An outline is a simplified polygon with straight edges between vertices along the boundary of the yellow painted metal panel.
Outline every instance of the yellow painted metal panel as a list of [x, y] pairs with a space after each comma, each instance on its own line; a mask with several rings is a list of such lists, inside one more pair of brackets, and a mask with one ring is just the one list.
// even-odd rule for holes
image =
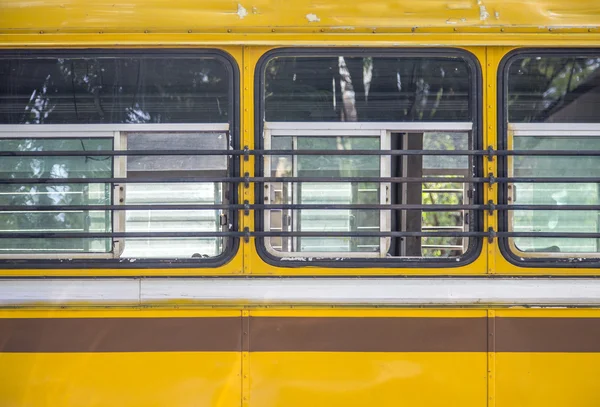
[[143, 48], [188, 47], [200, 48], [208, 46], [233, 46], [242, 44], [256, 46], [360, 46], [367, 47], [386, 46], [390, 47], [473, 46], [508, 46], [557, 47], [600, 47], [600, 29], [595, 28], [543, 29], [515, 31], [508, 28], [491, 28], [484, 31], [455, 27], [413, 31], [409, 29], [386, 32], [382, 30], [375, 32], [347, 33], [325, 28], [299, 33], [286, 33], [282, 28], [274, 28], [266, 32], [246, 33], [240, 30], [225, 31], [220, 33], [199, 33], [192, 30], [184, 30], [180, 33], [165, 33], [148, 31], [147, 33], [91, 33], [85, 32], [52, 34], [42, 30], [26, 34], [0, 31], [0, 48], [78, 48], [99, 47], [116, 48], [139, 47]]
[[325, 309], [321, 308], [311, 309], [285, 309], [255, 309], [250, 312], [251, 317], [321, 317], [325, 318], [330, 317], [357, 317], [366, 318], [389, 317], [401, 317], [406, 318], [415, 317], [426, 318], [424, 317], [439, 318], [485, 318], [487, 315], [487, 311], [483, 309], [384, 309], [364, 308], [348, 309], [350, 308], [338, 309]]
[[240, 354], [233, 352], [187, 353], [168, 353], [0, 353], [0, 405], [4, 407], [46, 407], [117, 406], [138, 407], [238, 406], [241, 397], [240, 378]]
[[[449, 267], [445, 265], [435, 268], [405, 267], [399, 262], [396, 267], [377, 267], [377, 262], [373, 262], [370, 267], [349, 268], [317, 267], [313, 266], [307, 267], [284, 267], [285, 263], [274, 265], [263, 260], [257, 251], [255, 239], [250, 238], [248, 243], [244, 244], [245, 256], [244, 270], [246, 274], [263, 275], [359, 275], [440, 274], [448, 275], [481, 274], [486, 273], [487, 261], [487, 241], [483, 240], [481, 254], [469, 265], [458, 267]], [[254, 79], [256, 75], [255, 69], [258, 61], [265, 53], [276, 48], [272, 47], [246, 47], [244, 53], [244, 92], [243, 99], [245, 120], [243, 130], [244, 144], [253, 149], [256, 127], [247, 120], [254, 120], [254, 109], [255, 87]], [[479, 62], [482, 67], [482, 78], [485, 73], [485, 59], [486, 49], [482, 47], [465, 47], [464, 49], [472, 54]], [[243, 170], [253, 176], [255, 167], [253, 161], [242, 162]], [[255, 203], [254, 188], [248, 188], [243, 191], [245, 199]], [[249, 217], [244, 217], [247, 225], [253, 231], [254, 219], [252, 210]], [[248, 86], [250, 81], [253, 86]]]
[[598, 387], [600, 379], [600, 353], [499, 353], [496, 356], [496, 407], [512, 407], [516, 406], [543, 407], [573, 406], [582, 407], [597, 407], [600, 403], [600, 392]]
[[[39, 269], [15, 268], [4, 268], [0, 269], [0, 276], [88, 276], [92, 275], [97, 276], [155, 276], [166, 275], [170, 276], [219, 275], [238, 275], [243, 273], [243, 264], [242, 247], [241, 243], [228, 262], [219, 267], [204, 267], [200, 264], [194, 268], [186, 267], [176, 268], [154, 268], [150, 267], [146, 268], [95, 268], [93, 272], [90, 272], [90, 267], [72, 268]], [[229, 54], [237, 68], [241, 71], [242, 61], [242, 51], [241, 47], [219, 47], [218, 49]], [[241, 94], [239, 93], [235, 95], [235, 99], [240, 100]], [[208, 48], [215, 49], [207, 46], [199, 46], [198, 49]], [[239, 220], [238, 228], [242, 228], [242, 220]], [[239, 134], [232, 134], [233, 137], [239, 137]], [[241, 79], [239, 79], [238, 87], [240, 87]]]
[[277, 352], [273, 353], [250, 353], [250, 405], [259, 407], [276, 406], [304, 406], [308, 404], [313, 407], [354, 406], [432, 406], [480, 407], [486, 405], [486, 353], [378, 353], [287, 353]]
[[558, 309], [546, 308], [531, 309], [529, 308], [513, 308], [509, 309], [498, 309], [494, 312], [496, 317], [526, 318], [600, 318], [600, 309], [596, 308], [585, 309], [569, 308]]
[[484, 0], [427, 0], [423, 1], [401, 0], [359, 0], [351, 2], [333, 2], [329, 0], [288, 0], [285, 4], [268, 0], [245, 1], [215, 0], [205, 1], [183, 0], [174, 1], [160, 0], [131, 0], [124, 2], [101, 0], [90, 2], [82, 0], [50, 0], [42, 1], [3, 0], [0, 4], [0, 30], [5, 31], [16, 29], [36, 31], [42, 29], [49, 31], [66, 32], [80, 30], [92, 31], [105, 30], [129, 31], [134, 30], [182, 31], [186, 30], [222, 30], [227, 27], [240, 27], [244, 29], [266, 29], [286, 27], [291, 29], [335, 27], [345, 32], [351, 32], [359, 28], [372, 29], [388, 27], [472, 27], [481, 30], [494, 26], [501, 27], [587, 27], [600, 25], [600, 7], [596, 0], [579, 0], [575, 2], [563, 0]]
[[46, 318], [50, 319], [55, 318], [190, 318], [194, 317], [201, 318], [209, 318], [240, 317], [241, 313], [239, 309], [224, 310], [204, 309], [181, 309], [177, 308], [165, 309], [155, 309], [149, 308], [145, 309], [133, 308], [126, 309], [104, 308], [82, 308], [76, 309], [32, 309], [28, 308], [4, 309], [0, 309], [0, 319], [7, 318]]

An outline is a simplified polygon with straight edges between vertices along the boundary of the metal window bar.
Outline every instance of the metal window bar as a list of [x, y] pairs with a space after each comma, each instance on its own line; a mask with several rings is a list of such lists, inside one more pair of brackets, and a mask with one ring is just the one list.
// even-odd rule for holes
[[[271, 204], [249, 203], [182, 205], [161, 204], [157, 205], [58, 205], [54, 206], [34, 205], [0, 205], [0, 213], [28, 212], [85, 211], [184, 210], [204, 210], [249, 211], [312, 209], [327, 210], [354, 209], [448, 211], [459, 210], [495, 212], [524, 210], [533, 211], [600, 211], [600, 205], [584, 205], [510, 204], [490, 202], [486, 204], [438, 205], [378, 204]], [[108, 151], [0, 151], [0, 157], [110, 157], [145, 156], [206, 156], [219, 155], [243, 158], [254, 156], [295, 155], [344, 155], [403, 156], [419, 155], [478, 156], [486, 157], [535, 156], [582, 156], [593, 157], [600, 156], [600, 150], [575, 151], [571, 150], [495, 150], [490, 148], [483, 150], [275, 150], [251, 150], [246, 148], [241, 150], [172, 150], [154, 151], [150, 150]], [[434, 177], [346, 177], [330, 178], [308, 177], [254, 177], [248, 175], [225, 177], [185, 177], [163, 178], [147, 177], [132, 179], [119, 177], [101, 178], [28, 178], [0, 179], [0, 184], [8, 185], [31, 184], [95, 184], [125, 185], [130, 183], [173, 182], [215, 182], [250, 185], [277, 182], [295, 183], [306, 182], [356, 182], [395, 183], [456, 182], [482, 185], [524, 183], [600, 183], [600, 177], [506, 177], [482, 176], [458, 178]], [[600, 233], [572, 232], [458, 231], [446, 232], [435, 227], [436, 231], [408, 232], [393, 231], [385, 232], [380, 231], [334, 232], [261, 231], [169, 232], [128, 233], [120, 232], [102, 233], [67, 231], [21, 232], [0, 232], [0, 238], [38, 238], [43, 239], [66, 238], [109, 238], [116, 239], [142, 237], [230, 237], [234, 238], [271, 237], [400, 237], [420, 236], [486, 238], [545, 237], [568, 238], [600, 238]], [[546, 134], [531, 127], [521, 133]], [[554, 135], [565, 135], [566, 130], [547, 130]], [[600, 131], [587, 131], [586, 136], [600, 137]], [[54, 129], [54, 137], [66, 137], [60, 130]], [[6, 130], [0, 125], [0, 139]], [[568, 129], [573, 134], [584, 130]], [[161, 131], [151, 125], [152, 131]], [[424, 247], [438, 247], [435, 245], [424, 245]], [[21, 137], [33, 137], [30, 133]]]

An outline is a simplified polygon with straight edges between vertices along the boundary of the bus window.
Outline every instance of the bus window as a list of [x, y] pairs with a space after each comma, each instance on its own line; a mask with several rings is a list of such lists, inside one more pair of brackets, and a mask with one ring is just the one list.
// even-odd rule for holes
[[510, 156], [505, 162], [508, 177], [523, 178], [525, 182], [513, 182], [504, 188], [505, 203], [525, 207], [508, 212], [502, 222], [509, 231], [518, 234], [508, 240], [510, 251], [520, 259], [527, 261], [543, 258], [576, 259], [583, 262], [587, 258], [597, 258], [600, 253], [600, 213], [597, 209], [600, 204], [599, 184], [594, 179], [600, 178], [600, 156], [585, 156], [585, 151], [600, 151], [600, 118], [596, 110], [600, 103], [600, 57], [567, 51], [553, 54], [532, 52], [517, 53], [508, 63], [505, 75], [507, 120], [504, 144], [508, 149], [522, 151], [522, 155]]
[[[97, 53], [83, 56], [70, 54], [61, 57], [44, 54], [29, 57], [0, 55], [0, 92], [3, 98], [0, 108], [0, 149], [16, 153], [0, 160], [0, 204], [5, 208], [0, 215], [0, 257], [30, 259], [136, 259], [197, 260], [223, 257], [233, 243], [221, 233], [234, 228], [234, 215], [224, 207], [235, 199], [233, 188], [218, 179], [232, 176], [233, 167], [226, 151], [233, 146], [230, 134], [233, 112], [233, 66], [222, 56], [182, 53], [166, 54], [162, 56], [109, 55]], [[200, 150], [222, 151], [221, 155], [193, 155]]]
[[273, 258], [289, 262], [299, 258], [324, 260], [347, 259], [367, 261], [371, 259], [406, 260], [461, 261], [476, 249], [477, 239], [466, 235], [479, 227], [476, 216], [465, 207], [476, 202], [475, 186], [466, 180], [474, 176], [478, 164], [472, 155], [445, 155], [448, 150], [473, 150], [477, 144], [474, 98], [476, 68], [463, 55], [437, 56], [420, 56], [391, 53], [355, 54], [351, 52], [314, 54], [295, 51], [281, 51], [264, 60], [262, 75], [263, 106], [262, 137], [257, 141], [266, 150], [277, 150], [273, 154], [266, 153], [262, 162], [262, 173], [277, 182], [269, 182], [257, 191], [269, 208], [258, 215], [265, 231], [279, 234], [262, 240], [266, 253]]

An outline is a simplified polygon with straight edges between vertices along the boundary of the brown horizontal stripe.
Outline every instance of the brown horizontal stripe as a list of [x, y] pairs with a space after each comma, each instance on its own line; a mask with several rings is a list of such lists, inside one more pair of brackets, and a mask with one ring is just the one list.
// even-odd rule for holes
[[241, 351], [241, 321], [239, 317], [185, 318], [58, 318], [0, 319], [0, 352], [157, 352], [186, 351]]
[[563, 352], [567, 353], [584, 352], [600, 352], [600, 318], [508, 318], [496, 317], [495, 322], [495, 352]]
[[382, 317], [224, 317], [198, 318], [30, 318], [0, 319], [0, 352], [159, 352], [182, 351], [231, 351], [238, 352], [243, 350], [269, 352], [281, 351], [376, 352], [483, 352], [487, 351], [506, 352], [600, 352], [600, 318], [488, 318]]
[[487, 318], [440, 318], [430, 317], [426, 318], [386, 317], [348, 317], [344, 318], [334, 317], [263, 317], [250, 319], [250, 351], [286, 351], [359, 352], [485, 352], [487, 348]]

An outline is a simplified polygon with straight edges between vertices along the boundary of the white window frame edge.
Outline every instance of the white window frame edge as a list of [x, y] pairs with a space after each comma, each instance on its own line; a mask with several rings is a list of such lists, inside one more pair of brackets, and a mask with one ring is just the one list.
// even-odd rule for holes
[[[0, 139], [15, 139], [38, 138], [51, 139], [80, 138], [104, 138], [113, 140], [113, 151], [127, 151], [126, 134], [134, 132], [173, 132], [177, 131], [192, 132], [229, 132], [229, 123], [201, 123], [199, 124], [93, 124], [89, 125], [75, 124], [0, 125]], [[0, 259], [47, 259], [51, 260], [80, 259], [119, 259], [123, 252], [125, 239], [112, 237], [111, 253], [85, 253], [69, 252], [59, 253], [55, 252], [43, 253], [0, 253]], [[124, 232], [126, 211], [114, 209], [111, 213], [113, 233]], [[115, 156], [113, 160], [113, 178], [127, 178], [126, 161], [126, 156]], [[114, 183], [111, 205], [125, 204], [126, 184]], [[119, 202], [122, 197], [123, 202]]]
[[[271, 150], [272, 137], [301, 137], [322, 136], [373, 137], [380, 138], [380, 150], [385, 147], [389, 150], [391, 145], [390, 138], [391, 132], [381, 129], [360, 130], [356, 128], [343, 130], [329, 129], [310, 131], [300, 130], [296, 128], [271, 130], [265, 128], [263, 133], [265, 150]], [[381, 244], [392, 240], [388, 237], [380, 238], [380, 252], [296, 252], [285, 252], [276, 250], [271, 243], [271, 238], [267, 237], [264, 240], [264, 246], [268, 253], [283, 260], [287, 259], [308, 258], [326, 259], [337, 258], [383, 258], [387, 252], [387, 246], [383, 248]], [[391, 211], [380, 210], [380, 231], [389, 231], [391, 223]], [[381, 156], [380, 167], [381, 177], [389, 177], [391, 168], [391, 156]], [[264, 210], [263, 219], [264, 231], [270, 231], [270, 210]], [[265, 155], [263, 161], [263, 172], [271, 173], [271, 155]], [[384, 186], [390, 183], [382, 183], [380, 190], [380, 203], [385, 201], [386, 196]], [[296, 161], [298, 156], [293, 154], [297, 146], [293, 146], [292, 154], [293, 158], [294, 177], [298, 176], [295, 172], [297, 168]], [[264, 204], [270, 204], [270, 195], [264, 194]], [[294, 190], [293, 197], [297, 196], [296, 191], [297, 183], [294, 183]], [[292, 247], [296, 246], [296, 237], [294, 237]], [[293, 231], [297, 231], [294, 226]]]
[[[544, 137], [593, 137], [600, 138], [600, 123], [509, 123], [507, 129], [507, 150], [513, 150], [513, 139], [516, 137], [533, 137], [537, 136]], [[584, 258], [595, 259], [600, 258], [600, 252], [596, 253], [580, 252], [525, 252], [519, 249], [515, 243], [515, 237], [509, 237], [508, 242], [509, 250], [514, 254], [522, 258], [533, 259], [554, 259], [577, 258]], [[514, 177], [513, 156], [507, 156], [507, 169], [508, 177]], [[507, 212], [508, 226], [508, 231], [513, 233], [514, 217], [514, 211], [511, 210]], [[507, 200], [510, 198], [510, 204], [514, 204], [514, 189], [508, 189]]]

